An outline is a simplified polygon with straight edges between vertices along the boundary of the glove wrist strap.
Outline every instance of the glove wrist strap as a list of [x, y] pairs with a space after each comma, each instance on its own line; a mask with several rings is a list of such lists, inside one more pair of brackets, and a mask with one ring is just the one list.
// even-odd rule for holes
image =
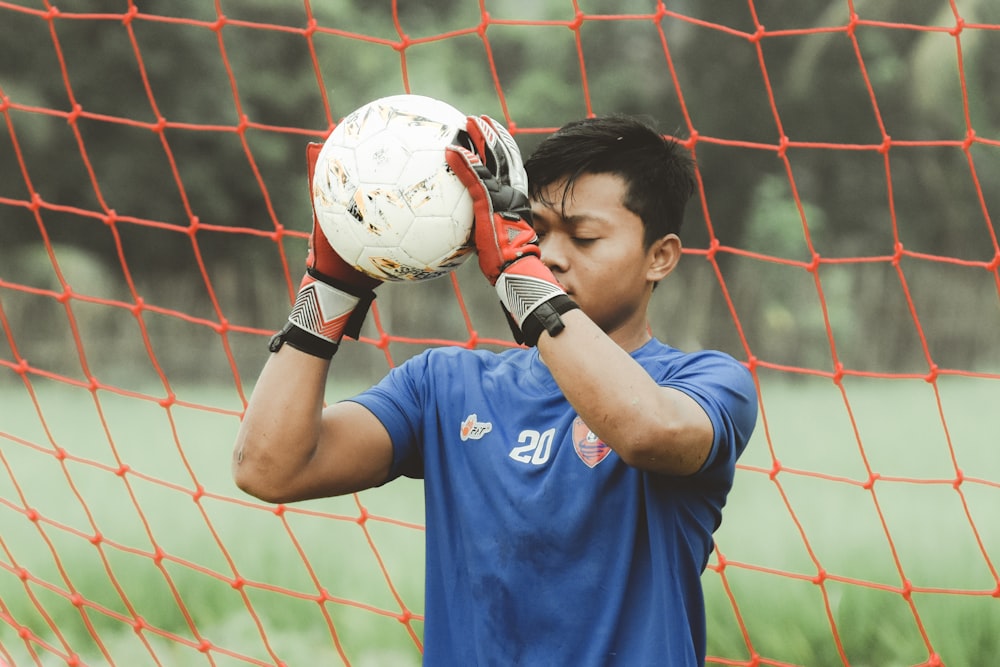
[[363, 321], [375, 293], [360, 294], [348, 292], [316, 279], [311, 271], [301, 286], [286, 325], [273, 336], [268, 347], [274, 353], [285, 343], [311, 355], [330, 360], [335, 353], [343, 336], [357, 337]]
[[518, 342], [531, 346], [536, 345], [542, 331], [546, 331], [552, 336], [557, 335], [565, 328], [560, 314], [579, 307], [559, 286], [545, 279], [529, 275], [501, 273], [496, 284], [497, 293], [503, 306], [509, 317], [512, 330]]
[[269, 342], [269, 348], [270, 352], [276, 352], [286, 343], [290, 346], [301, 351], [323, 359], [332, 359], [340, 344], [319, 337], [301, 328], [289, 320], [282, 329], [273, 335]]
[[549, 280], [533, 275], [511, 271], [501, 273], [498, 278], [495, 287], [501, 302], [519, 326], [523, 324], [528, 315], [541, 304], [559, 295], [565, 295], [564, 290]]
[[523, 342], [529, 346], [536, 346], [543, 330], [548, 332], [553, 337], [559, 334], [565, 327], [561, 317], [562, 314], [580, 307], [568, 296], [562, 293], [539, 305], [529, 313], [520, 326]]

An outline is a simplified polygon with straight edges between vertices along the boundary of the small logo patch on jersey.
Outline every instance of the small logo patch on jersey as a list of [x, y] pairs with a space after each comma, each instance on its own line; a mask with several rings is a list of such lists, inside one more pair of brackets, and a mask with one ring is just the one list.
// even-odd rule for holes
[[479, 440], [492, 430], [492, 424], [489, 422], [479, 422], [476, 414], [472, 413], [466, 418], [461, 425], [460, 432], [461, 441], [474, 440]]
[[612, 449], [597, 437], [585, 424], [580, 417], [576, 417], [573, 423], [573, 441], [575, 450], [581, 460], [588, 466], [592, 468], [605, 459]]

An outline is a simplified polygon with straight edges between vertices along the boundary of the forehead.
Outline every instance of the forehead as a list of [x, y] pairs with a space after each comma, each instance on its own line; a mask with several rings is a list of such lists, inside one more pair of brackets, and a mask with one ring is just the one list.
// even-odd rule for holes
[[593, 218], [600, 219], [615, 220], [625, 215], [633, 215], [625, 206], [626, 184], [622, 178], [613, 174], [582, 174], [571, 183], [567, 179], [563, 179], [540, 189], [537, 197], [532, 200], [532, 209], [535, 216], [548, 220], [554, 218], [564, 221], [568, 221]]

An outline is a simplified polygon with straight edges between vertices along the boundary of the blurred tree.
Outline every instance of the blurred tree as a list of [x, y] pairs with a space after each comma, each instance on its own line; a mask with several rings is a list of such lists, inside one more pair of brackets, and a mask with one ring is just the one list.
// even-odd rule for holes
[[[849, 33], [848, 6], [777, 0], [766, 4], [670, 2], [671, 14], [654, 21], [657, 4], [643, 0], [524, 3], [517, 0], [489, 0], [485, 7], [493, 21], [484, 32], [481, 5], [463, 0], [349, 2], [345, 0], [297, 5], [259, 0], [141, 0], [137, 16], [79, 19], [0, 9], [0, 92], [13, 103], [49, 111], [8, 111], [32, 188], [46, 203], [72, 209], [64, 213], [42, 210], [46, 230], [56, 242], [95, 254], [118, 272], [120, 251], [142, 294], [168, 303], [215, 288], [232, 294], [223, 309], [230, 320], [271, 326], [283, 313], [296, 266], [286, 282], [272, 279], [282, 271], [282, 250], [265, 238], [225, 232], [230, 227], [307, 232], [311, 216], [305, 183], [304, 144], [319, 139], [349, 111], [370, 99], [407, 89], [447, 99], [460, 108], [516, 121], [515, 136], [527, 154], [546, 130], [589, 113], [624, 112], [651, 116], [665, 133], [701, 137], [694, 147], [705, 190], [704, 207], [692, 206], [684, 243], [690, 248], [708, 247], [710, 233], [724, 245], [808, 261], [809, 244], [825, 258], [892, 254], [897, 240], [912, 251], [989, 261], [993, 251], [988, 210], [999, 205], [1000, 162], [994, 145], [894, 147], [885, 156], [877, 150], [886, 134], [896, 141], [953, 141], [998, 135], [1000, 114], [991, 97], [1000, 82], [995, 52], [1000, 35], [975, 23], [1000, 24], [1000, 6], [990, 0], [966, 0], [957, 7], [967, 23], [959, 33], [951, 4], [863, 0], [852, 4], [862, 21], [893, 21], [934, 30], [899, 29], [885, 23], [860, 23]], [[744, 307], [752, 336], [814, 334], [822, 319], [797, 317], [781, 303], [789, 288], [775, 271], [749, 280], [734, 258], [722, 253], [719, 264], [739, 303], [756, 304], [761, 293], [770, 295], [762, 308]], [[0, 196], [25, 201], [32, 197], [4, 125], [0, 131]], [[0, 236], [2, 257], [41, 240], [41, 230], [20, 209], [6, 216]], [[726, 304], [717, 295], [707, 300], [711, 315], [697, 340], [710, 347], [728, 339], [731, 324]], [[838, 289], [870, 292], [881, 278], [860, 270], [837, 278]], [[876, 312], [845, 315], [859, 341], [883, 324]], [[448, 280], [421, 291], [427, 309], [453, 297]], [[495, 317], [492, 299], [474, 299], [467, 305], [485, 318]], [[800, 146], [787, 150], [788, 172], [776, 149], [783, 135]], [[958, 273], [941, 293], [969, 291]], [[249, 280], [249, 266], [269, 273], [271, 280]], [[858, 150], [831, 151], [814, 144], [850, 144]], [[112, 229], [100, 217], [106, 209], [120, 217]], [[84, 11], [84, 4], [60, 3], [60, 12]], [[879, 301], [858, 299], [855, 307], [878, 310]], [[123, 12], [126, 4], [105, 2], [102, 11]], [[154, 221], [156, 228], [135, 225], [131, 218]], [[913, 329], [905, 315], [891, 326]], [[574, 6], [592, 18], [579, 24]], [[806, 34], [798, 29], [818, 26], [827, 31]], [[758, 41], [756, 20], [768, 30]], [[311, 11], [317, 30], [307, 31]]]

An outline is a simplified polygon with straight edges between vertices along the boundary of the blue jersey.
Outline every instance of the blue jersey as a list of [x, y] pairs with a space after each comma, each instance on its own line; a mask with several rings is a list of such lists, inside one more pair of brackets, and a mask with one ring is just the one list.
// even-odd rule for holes
[[716, 434], [711, 452], [700, 472], [684, 478], [643, 472], [627, 465], [580, 420], [533, 348], [496, 353], [455, 348], [433, 348], [392, 370], [382, 382], [353, 400], [369, 408], [387, 428], [395, 450], [391, 478], [403, 475], [424, 479], [426, 514], [426, 569], [424, 663], [430, 665], [671, 665], [703, 665], [705, 650], [705, 617], [700, 577], [706, 567], [738, 457], [746, 445], [756, 421], [756, 394], [750, 373], [732, 357], [718, 352], [683, 353], [653, 340], [631, 354], [659, 384], [679, 389], [694, 398], [709, 415]]

